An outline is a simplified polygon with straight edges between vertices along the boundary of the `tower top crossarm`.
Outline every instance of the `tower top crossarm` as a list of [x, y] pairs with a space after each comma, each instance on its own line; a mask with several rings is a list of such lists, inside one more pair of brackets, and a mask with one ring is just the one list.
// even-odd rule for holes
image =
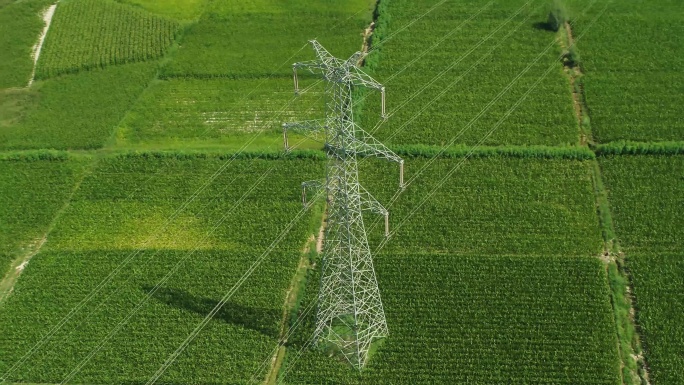
[[380, 90], [384, 89], [383, 85], [376, 81], [362, 70], [358, 67], [358, 63], [365, 57], [365, 53], [358, 51], [351, 55], [347, 60], [343, 61], [333, 56], [316, 40], [309, 40], [310, 44], [313, 46], [317, 59], [313, 60], [293, 63], [293, 67], [295, 70], [299, 68], [305, 69], [313, 73], [324, 75], [326, 79], [338, 81], [347, 82], [354, 86], [360, 86]]
[[358, 51], [353, 54], [346, 60], [339, 59], [330, 54], [317, 40], [309, 40], [316, 54], [318, 59], [307, 61], [293, 63], [293, 72], [295, 88], [295, 94], [298, 94], [299, 88], [297, 74], [297, 69], [303, 69], [307, 70], [311, 73], [321, 75], [327, 81], [339, 84], [343, 84], [349, 88], [354, 87], [362, 87], [377, 90], [381, 92], [381, 115], [385, 120], [387, 116], [385, 109], [385, 87], [359, 68], [359, 64], [366, 55], [366, 53]]

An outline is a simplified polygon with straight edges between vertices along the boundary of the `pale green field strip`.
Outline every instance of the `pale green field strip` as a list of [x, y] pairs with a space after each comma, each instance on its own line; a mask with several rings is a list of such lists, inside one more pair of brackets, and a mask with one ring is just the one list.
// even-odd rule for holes
[[[444, 144], [471, 119], [556, 37], [553, 33], [535, 28], [534, 24], [547, 18], [540, 2], [533, 2], [510, 21], [506, 21], [526, 2], [515, 1], [493, 5], [468, 22], [470, 17], [481, 9], [483, 2], [447, 2], [439, 12], [412, 25], [409, 33], [399, 34], [386, 45], [382, 45], [373, 61], [374, 76], [382, 82], [386, 78], [392, 78], [386, 84], [389, 109], [399, 105], [418, 89], [434, 80], [418, 97], [400, 110], [377, 132], [380, 138], [390, 135], [447, 87], [451, 87], [448, 93], [434, 102], [404, 130], [391, 140], [391, 144]], [[525, 102], [506, 121], [503, 128], [490, 137], [485, 144], [533, 144], [556, 145], [577, 143], [579, 138], [567, 81], [559, 64], [558, 71], [552, 73]], [[459, 143], [473, 144], [479, 140], [487, 129], [502, 116], [507, 107], [514, 103], [551, 63], [556, 61], [559, 53], [555, 48], [537, 62], [501, 100], [467, 132], [458, 139]], [[402, 25], [421, 9], [428, 8], [432, 1], [422, 1], [409, 4], [400, 1], [383, 5], [374, 41], [382, 42], [383, 37]], [[424, 53], [410, 69], [394, 75], [405, 65]], [[435, 79], [436, 72], [448, 69], [442, 77]], [[436, 49], [425, 51], [437, 41], [441, 41]], [[491, 37], [490, 33], [502, 26], [500, 30]], [[459, 80], [459, 76], [467, 71], [468, 75]], [[376, 111], [370, 113], [363, 116], [374, 117]], [[456, 30], [463, 21], [466, 26]], [[466, 56], [472, 46], [477, 48]], [[449, 70], [448, 65], [458, 62]], [[375, 101], [366, 103], [374, 107]], [[449, 86], [457, 81], [457, 86]]]
[[[681, 107], [684, 103], [684, 42], [676, 37], [684, 35], [684, 27], [681, 22], [684, 11], [684, 3], [676, 0], [650, 1], [640, 0], [612, 1], [606, 14], [578, 45], [585, 77], [585, 91], [590, 110], [594, 138], [600, 142], [620, 140], [647, 141], [684, 140], [684, 121], [681, 117]], [[567, 0], [571, 11], [576, 11], [587, 5], [590, 0]], [[573, 30], [580, 34], [586, 26], [586, 21], [573, 24]]]
[[[323, 90], [321, 83], [317, 86], [311, 81], [301, 81], [302, 89], [312, 86], [309, 90], [295, 97], [291, 78], [274, 78], [266, 81], [259, 79], [174, 79], [155, 81], [142, 95], [135, 105], [126, 115], [119, 125], [116, 136], [116, 147], [167, 148], [238, 147], [255, 135], [259, 135], [256, 145], [273, 150], [282, 149], [282, 122], [316, 119], [324, 116]], [[316, 148], [322, 148], [322, 143], [310, 142]], [[298, 139], [293, 135], [293, 143]]]
[[[322, 358], [323, 353], [302, 348], [312, 334], [313, 313], [290, 341], [281, 379], [284, 384], [430, 384], [475, 383], [480, 384], [529, 383], [580, 384], [620, 384], [619, 365], [609, 293], [603, 264], [594, 257], [500, 256], [485, 255], [461, 256], [446, 254], [399, 254], [384, 252], [375, 258], [376, 271], [390, 330], [390, 337], [384, 341], [361, 374], [351, 370], [345, 362], [331, 358]], [[303, 307], [315, 298], [317, 270], [312, 270]]]
[[[86, 178], [56, 225], [43, 249], [31, 262], [0, 312], [0, 324], [6, 325], [1, 336], [0, 371], [4, 372], [129, 254], [144, 243], [144, 248], [123, 274], [109, 283], [104, 294], [91, 302], [13, 375], [11, 381], [58, 383], [146, 294], [175, 264], [184, 259], [182, 266], [139, 312], [103, 348], [73, 380], [77, 383], [116, 383], [146, 380], [215, 304], [228, 286], [234, 282], [301, 208], [299, 184], [323, 173], [323, 163], [314, 159], [272, 161], [259, 159], [235, 162], [191, 203], [173, 223], [151, 242], [143, 242], [224, 161], [220, 159], [190, 159], [150, 158], [142, 156], [102, 159], [93, 173]], [[283, 300], [312, 224], [302, 219], [268, 258], [167, 373], [163, 380], [175, 382], [213, 382], [234, 383], [250, 376], [261, 361], [261, 353], [272, 350], [279, 335]], [[274, 166], [270, 179], [260, 184], [236, 209], [232, 206], [258, 176]], [[210, 232], [217, 220], [230, 210], [234, 210], [217, 229]]]

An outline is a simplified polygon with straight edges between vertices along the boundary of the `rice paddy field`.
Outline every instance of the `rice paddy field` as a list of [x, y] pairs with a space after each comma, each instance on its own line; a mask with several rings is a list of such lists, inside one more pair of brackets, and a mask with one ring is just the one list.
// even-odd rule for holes
[[[489, 384], [658, 385], [683, 384], [684, 350], [684, 124], [680, 114], [684, 94], [682, 28], [684, 5], [680, 1], [538, 0], [254, 0], [99, 0], [0, 0], [0, 382], [10, 384]], [[354, 85], [351, 100], [342, 105], [357, 124], [404, 159], [404, 186], [400, 187], [398, 164], [365, 156], [358, 157], [359, 182], [390, 212], [386, 236], [383, 217], [365, 210], [362, 217], [390, 335], [373, 343], [362, 371], [314, 339], [321, 270], [327, 259], [331, 201], [309, 189], [303, 206], [302, 181], [325, 181], [330, 148], [322, 136], [290, 131], [285, 150], [282, 123], [325, 119], [330, 87], [317, 71], [298, 70], [299, 93], [293, 91], [292, 63], [316, 59], [312, 38], [343, 63], [358, 50], [366, 53], [355, 65], [385, 87], [387, 115], [381, 118], [381, 93]]]

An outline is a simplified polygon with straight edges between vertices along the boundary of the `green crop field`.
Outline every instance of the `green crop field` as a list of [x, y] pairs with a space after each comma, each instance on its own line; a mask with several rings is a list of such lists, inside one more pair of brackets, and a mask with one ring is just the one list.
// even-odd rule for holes
[[[586, 96], [591, 109], [592, 126], [596, 140], [603, 142], [619, 140], [649, 141], [684, 140], [684, 122], [681, 117], [681, 107], [684, 103], [684, 43], [672, 37], [684, 35], [684, 28], [681, 22], [683, 7], [680, 1], [660, 1], [626, 0], [612, 3], [605, 16], [590, 30], [578, 45], [586, 75]], [[574, 9], [586, 6], [589, 0], [571, 0]], [[575, 25], [577, 33], [582, 33], [587, 25], [586, 21]]]
[[[85, 319], [77, 318], [67, 325], [13, 377], [13, 381], [49, 383], [59, 382], [157, 283], [178, 262], [179, 269], [83, 370], [74, 380], [85, 383], [141, 381], [166, 358], [250, 265], [267, 247], [275, 234], [283, 230], [300, 209], [298, 182], [321, 172], [321, 163], [315, 159], [267, 160], [236, 160], [189, 157], [185, 158], [133, 156], [102, 161], [85, 179], [53, 231], [40, 255], [32, 259], [0, 315], [3, 326], [0, 371], [4, 371], [43, 334], [44, 328], [52, 326], [111, 271], [134, 251], [139, 250], [123, 274], [112, 281], [106, 289], [114, 294], [99, 308], [95, 300], [84, 308]], [[233, 382], [251, 375], [261, 362], [261, 353], [273, 349], [282, 316], [282, 301], [310, 227], [307, 220], [301, 220], [265, 260], [259, 274], [252, 277], [222, 311], [164, 380], [173, 382], [212, 381]], [[178, 213], [170, 226], [164, 223], [218, 168], [228, 162], [225, 171]], [[202, 362], [196, 362], [193, 357], [200, 351], [208, 353]], [[257, 178], [268, 171], [268, 184]], [[245, 195], [246, 187], [257, 184], [253, 191]], [[19, 322], [39, 316], [35, 322]], [[245, 193], [242, 204], [236, 204]]]
[[607, 188], [609, 192], [616, 229], [620, 242], [625, 250], [639, 254], [657, 252], [678, 252], [682, 250], [682, 241], [684, 237], [684, 168], [684, 156], [623, 156], [600, 158], [600, 164], [603, 169]]
[[641, 156], [607, 156], [600, 159], [610, 196], [617, 237], [627, 254], [627, 266], [632, 273], [638, 323], [643, 331], [645, 356], [648, 362], [653, 383], [679, 383], [684, 379], [681, 374], [682, 360], [684, 349], [684, 324], [678, 316], [684, 308], [684, 299], [681, 294], [684, 287], [681, 253], [684, 234], [684, 156], [645, 155]]
[[[261, 147], [282, 148], [281, 122], [322, 118], [323, 95], [320, 88], [311, 83], [311, 90], [295, 98], [291, 79], [187, 79], [163, 80], [156, 82], [149, 88], [121, 122], [117, 135], [117, 145], [127, 147], [133, 146], [162, 147], [176, 146], [181, 147], [193, 146], [216, 147], [218, 143], [223, 146], [246, 141], [256, 134], [264, 134], [257, 142]], [[306, 87], [304, 80], [300, 86]], [[247, 95], [244, 90], [251, 90]]]
[[71, 0], [61, 3], [57, 8], [50, 29], [45, 41], [36, 73], [37, 78], [47, 78], [84, 69], [149, 60], [161, 57], [169, 47], [179, 27], [177, 23], [139, 10], [107, 0]]
[[30, 98], [24, 97], [22, 93], [10, 95], [11, 101], [21, 107], [21, 116], [13, 118], [13, 123], [0, 131], [0, 148], [11, 149], [27, 149], [44, 148], [67, 149], [97, 148], [103, 146], [112, 135], [117, 124], [145, 88], [156, 67], [156, 63], [135, 63], [62, 76], [58, 78], [40, 82], [36, 86], [37, 96]]
[[0, 188], [2, 192], [0, 196], [0, 231], [0, 276], [4, 276], [12, 260], [23, 254], [30, 253], [40, 244], [55, 214], [62, 208], [83, 172], [84, 161], [48, 157], [43, 161], [37, 153], [35, 157], [19, 155], [15, 156], [0, 157]]
[[[211, 2], [200, 21], [189, 28], [182, 40], [181, 46], [171, 63], [164, 69], [163, 75], [167, 77], [257, 77], [291, 74], [290, 64], [298, 60], [306, 60], [311, 55], [302, 48], [308, 40], [315, 37], [336, 53], [347, 56], [360, 49], [362, 42], [361, 34], [371, 21], [373, 2], [368, 0], [327, 1], [312, 9], [310, 2], [298, 0], [285, 2], [272, 0], [256, 2]], [[312, 30], [319, 31], [314, 35], [310, 34]]]
[[[321, 360], [319, 352], [307, 351], [296, 361], [284, 362], [287, 373], [286, 384], [335, 384], [378, 383], [404, 384], [427, 383], [492, 383], [619, 384], [619, 379], [615, 340], [611, 332], [614, 328], [605, 274], [598, 259], [585, 258], [536, 256], [532, 257], [460, 256], [445, 254], [396, 254], [384, 251], [376, 260], [376, 268], [389, 324], [394, 325], [389, 338], [379, 347], [373, 360], [361, 376], [349, 370], [346, 364], [332, 359]], [[309, 324], [292, 342], [294, 358], [312, 333]]]
[[[449, 170], [464, 159], [441, 159], [426, 167], [421, 175], [401, 195], [391, 209], [392, 223], [399, 224], [411, 213], [411, 218], [402, 226], [387, 247], [392, 253], [442, 253], [480, 255], [486, 254], [559, 255], [598, 255], [602, 247], [598, 222], [595, 212], [588, 162], [569, 160], [541, 160], [492, 157], [466, 161], [446, 184], [423, 206], [416, 210], [419, 204]], [[387, 202], [397, 189], [398, 173], [396, 166], [376, 163], [363, 169], [362, 180], [368, 179], [366, 186], [382, 202]], [[426, 161], [419, 158], [406, 161], [407, 178], [424, 168]], [[376, 243], [380, 241], [381, 231], [379, 228], [372, 236]]]
[[638, 321], [643, 330], [646, 354], [651, 371], [651, 378], [654, 384], [669, 384], [682, 383], [684, 379], [681, 369], [684, 364], [684, 327], [680, 316], [684, 310], [684, 296], [681, 291], [684, 286], [684, 261], [681, 254], [653, 254], [649, 255], [636, 255], [629, 258], [628, 265], [634, 276], [634, 288], [637, 301]]
[[[681, 383], [684, 351], [682, 243], [684, 239], [684, 121], [679, 117], [684, 94], [682, 1], [514, 0], [0, 0], [0, 382], [11, 384], [462, 384], [664, 385]], [[354, 320], [361, 336], [383, 322], [364, 318], [384, 313], [390, 335], [372, 344], [364, 368], [354, 368], [329, 341], [313, 346], [318, 309], [333, 309], [333, 322]], [[399, 185], [399, 164], [369, 157], [375, 151], [398, 162], [388, 148], [403, 159], [404, 185]], [[310, 135], [282, 123], [311, 120], [318, 131]], [[349, 161], [354, 152], [359, 170], [330, 167], [330, 159]], [[330, 327], [345, 341], [354, 338], [354, 325]], [[336, 280], [357, 286], [327, 293], [320, 288]], [[367, 298], [377, 280], [383, 309]], [[358, 261], [370, 249], [374, 270]], [[381, 87], [386, 93], [386, 116], [381, 116]], [[312, 49], [313, 38], [333, 56]], [[330, 253], [348, 253], [352, 258], [336, 261]], [[293, 80], [293, 63], [305, 62]], [[353, 128], [350, 118], [374, 138]]]
[[162, 2], [154, 0], [116, 0], [120, 2], [133, 5], [143, 8], [150, 12], [178, 20], [189, 20], [194, 19], [201, 15], [207, 0], [167, 0]]
[[31, 77], [33, 65], [32, 53], [37, 37], [43, 29], [44, 24], [40, 13], [50, 4], [48, 0], [27, 0], [22, 2], [12, 1], [0, 8], [0, 51], [2, 55], [0, 62], [0, 89], [11, 87], [25, 87]]
[[[559, 49], [553, 45], [554, 34], [534, 26], [546, 20], [546, 7], [537, 2], [523, 8], [524, 1], [510, 1], [486, 8], [484, 2], [448, 2], [432, 15], [412, 25], [409, 33], [392, 36], [393, 31], [411, 21], [420, 10], [428, 8], [433, 1], [396, 1], [387, 3], [380, 18], [379, 53], [373, 69], [377, 78], [386, 82], [389, 111], [395, 111], [392, 119], [378, 129], [379, 138], [390, 137], [387, 142], [396, 144], [419, 143], [441, 145], [448, 142], [476, 144], [505, 113], [558, 57]], [[538, 85], [535, 92], [512, 114], [506, 118], [504, 125], [485, 140], [483, 144], [543, 144], [547, 145], [576, 144], [580, 138], [576, 120], [573, 114], [568, 82], [559, 66]], [[521, 78], [513, 83], [513, 88], [494, 104], [486, 114], [468, 126], [481, 110], [528, 65], [533, 65]], [[363, 123], [370, 127], [375, 126], [374, 113]], [[481, 11], [473, 22], [468, 18]], [[391, 38], [385, 46], [382, 37]], [[428, 50], [438, 42], [439, 48]], [[539, 56], [550, 43], [550, 49]]]

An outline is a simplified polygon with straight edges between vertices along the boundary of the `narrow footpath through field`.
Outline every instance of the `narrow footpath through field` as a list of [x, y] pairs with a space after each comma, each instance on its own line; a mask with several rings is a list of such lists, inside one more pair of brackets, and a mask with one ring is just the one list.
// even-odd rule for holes
[[43, 44], [48, 31], [57, 6], [57, 2], [47, 8], [44, 12], [42, 16], [45, 25], [41, 33], [37, 42], [34, 46], [32, 55], [33, 59], [33, 69], [27, 87], [30, 87], [34, 81], [37, 63], [39, 59]]
[[73, 197], [79, 189], [83, 181], [94, 165], [96, 161], [92, 161], [91, 168], [85, 170], [78, 179], [70, 192], [68, 197], [64, 200], [62, 207], [57, 211], [49, 224], [43, 234], [24, 248], [25, 251], [17, 256], [12, 262], [9, 269], [5, 275], [0, 281], [0, 305], [12, 292], [17, 281], [29, 263], [32, 258], [38, 254], [47, 241], [50, 233], [61, 216], [69, 206]]
[[315, 253], [320, 256], [323, 246], [323, 241], [325, 230], [325, 214], [323, 213], [321, 217], [321, 224], [317, 234], [312, 234], [303, 249], [298, 266], [286, 295], [280, 332], [278, 348], [272, 359], [270, 367], [266, 377], [266, 385], [272, 385], [277, 383], [279, 373], [286, 355], [286, 344], [289, 336], [291, 320], [293, 316], [298, 314], [299, 302], [305, 288], [307, 275], [309, 270], [315, 268], [315, 263], [312, 262], [312, 254]]
[[[635, 319], [634, 299], [630, 285], [631, 279], [624, 267], [625, 262], [624, 255], [620, 250], [617, 240], [608, 199], [608, 193], [604, 184], [600, 166], [597, 159], [592, 159], [590, 168], [590, 172], [594, 188], [597, 211], [604, 242], [604, 251], [599, 257], [605, 264], [607, 277], [611, 287], [612, 303], [617, 329], [618, 351], [621, 357], [621, 371], [623, 384], [649, 384], [647, 365], [643, 356], [638, 328]], [[579, 54], [576, 46], [571, 24], [566, 20], [559, 32], [559, 44], [564, 52], [563, 69], [569, 80], [575, 113], [578, 125], [580, 138], [580, 145], [588, 148], [595, 144], [591, 129], [589, 110], [586, 100], [583, 79], [583, 73]]]

